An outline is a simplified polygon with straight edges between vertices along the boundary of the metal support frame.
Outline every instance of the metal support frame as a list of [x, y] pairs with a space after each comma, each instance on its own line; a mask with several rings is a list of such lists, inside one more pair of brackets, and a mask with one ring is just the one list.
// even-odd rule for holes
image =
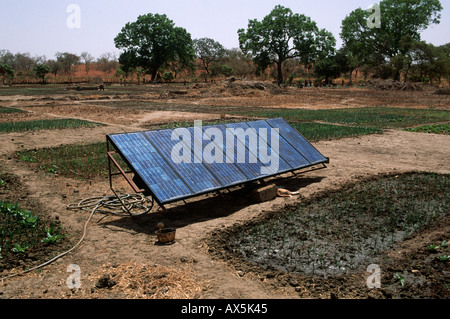
[[[132, 217], [134, 216], [122, 200], [113, 187], [113, 176], [122, 175], [131, 187], [135, 193], [139, 194], [143, 194], [146, 190], [145, 189], [141, 189], [125, 174], [134, 173], [131, 171], [124, 171], [122, 168], [113, 156], [113, 155], [118, 153], [115, 151], [111, 151], [108, 139], [107, 140], [107, 147], [108, 169], [110, 189], [121, 203], [123, 207], [128, 213]], [[119, 170], [119, 173], [112, 173], [111, 162], [113, 163], [115, 167]], [[166, 208], [162, 205], [159, 204], [164, 213], [167, 212]]]

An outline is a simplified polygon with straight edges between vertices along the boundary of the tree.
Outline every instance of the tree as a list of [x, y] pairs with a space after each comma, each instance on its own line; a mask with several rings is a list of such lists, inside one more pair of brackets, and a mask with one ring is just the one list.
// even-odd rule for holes
[[344, 44], [357, 59], [361, 63], [377, 66], [383, 66], [395, 59], [392, 64], [394, 67], [394, 79], [399, 80], [400, 76], [400, 72], [403, 67], [399, 67], [402, 63], [402, 58], [395, 57], [408, 54], [410, 47], [406, 42], [416, 41], [420, 40], [420, 32], [428, 28], [429, 25], [439, 23], [440, 16], [439, 12], [443, 9], [439, 0], [382, 0], [380, 3], [381, 24], [380, 28], [371, 26], [368, 22], [371, 12], [366, 11], [359, 8], [350, 13], [343, 21], [341, 34]]
[[2, 49], [1, 51], [0, 49], [0, 64], [5, 64], [10, 66], [11, 67], [14, 65], [15, 61], [15, 59], [14, 54], [7, 50]]
[[314, 21], [302, 14], [294, 14], [291, 10], [278, 4], [266, 18], [265, 16], [261, 22], [255, 19], [249, 21], [247, 32], [243, 29], [238, 29], [239, 41], [241, 50], [246, 54], [250, 53], [259, 71], [263, 71], [270, 65], [275, 64], [277, 67], [277, 82], [283, 83], [283, 62], [289, 59], [299, 58], [300, 62], [305, 65], [309, 65], [319, 58], [323, 59], [334, 53], [334, 49], [336, 42], [332, 34], [324, 29], [319, 29]]
[[198, 59], [200, 59], [205, 70], [207, 75], [205, 75], [205, 82], [207, 79], [207, 77], [210, 73], [209, 67], [212, 62], [222, 58], [226, 55], [226, 51], [224, 47], [218, 42], [210, 38], [203, 38], [199, 39], [195, 39], [193, 42], [194, 48]]
[[442, 77], [449, 79], [450, 67], [450, 44], [439, 46], [434, 46], [433, 44], [422, 41], [418, 41], [414, 43], [410, 54], [412, 74], [413, 74], [412, 78], [417, 81], [423, 81], [426, 79], [432, 83], [435, 79], [440, 82]]
[[10, 83], [14, 77], [14, 73], [15, 73], [12, 67], [9, 65], [5, 63], [0, 63], [0, 75], [4, 76], [3, 77], [3, 84]]
[[111, 72], [116, 69], [118, 63], [115, 54], [110, 52], [106, 52], [101, 55], [97, 60], [97, 69], [107, 73]]
[[45, 84], [45, 78], [46, 74], [50, 73], [50, 67], [44, 64], [39, 64], [35, 66], [33, 70], [38, 78], [41, 79], [41, 83], [44, 84]]
[[325, 85], [331, 84], [330, 83], [329, 79], [332, 78], [332, 79], [336, 78], [341, 74], [341, 70], [339, 65], [336, 61], [335, 57], [331, 58], [328, 58], [317, 61], [314, 66], [314, 70], [317, 76], [325, 78]]
[[50, 74], [51, 73], [56, 77], [58, 72], [60, 71], [62, 67], [60, 62], [50, 59], [52, 60], [49, 60], [45, 63], [49, 66], [50, 70]]
[[[238, 48], [231, 48], [233, 49], [227, 50], [226, 54], [222, 61], [226, 65], [230, 66], [233, 71], [233, 75], [240, 77], [248, 77], [255, 74], [256, 70], [255, 66], [252, 60], [251, 56], [245, 54]], [[222, 65], [214, 65], [217, 63], [213, 62], [212, 71], [218, 74], [222, 74]]]
[[172, 72], [166, 72], [162, 75], [162, 79], [166, 82], [170, 82], [174, 80], [174, 76]]
[[123, 27], [121, 31], [114, 40], [116, 47], [124, 50], [119, 59], [120, 63], [126, 63], [126, 68], [134, 68], [141, 67], [151, 74], [152, 81], [154, 81], [160, 68], [165, 67], [174, 62], [180, 63], [183, 67], [192, 67], [195, 56], [191, 35], [183, 28], [176, 26], [166, 15], [152, 14], [148, 14], [139, 16], [136, 22], [128, 23]]
[[80, 57], [74, 54], [66, 52], [62, 53], [58, 51], [55, 55], [57, 59], [57, 62], [59, 62], [61, 67], [65, 74], [70, 74], [72, 67], [72, 66], [77, 65], [80, 61]]
[[29, 53], [16, 53], [14, 56], [14, 61], [12, 65], [12, 66], [16, 72], [20, 72], [23, 74], [28, 74], [32, 73], [32, 71], [35, 65], [36, 65], [36, 61], [41, 58], [39, 58], [33, 59], [30, 55]]
[[450, 82], [450, 43], [447, 43], [447, 44], [437, 47], [439, 54], [437, 61], [442, 67], [438, 67], [439, 81], [440, 82], [441, 81], [441, 77], [444, 77], [449, 84]]
[[350, 79], [349, 85], [352, 85], [353, 81], [352, 76], [354, 70], [358, 67], [357, 62], [357, 61], [352, 54], [346, 47], [341, 47], [337, 52], [334, 58], [335, 62], [339, 65], [340, 71], [340, 72], [345, 74], [349, 72], [349, 81]]
[[83, 61], [84, 61], [86, 73], [87, 75], [89, 72], [91, 63], [95, 60], [94, 56], [85, 51], [83, 52], [82, 52], [80, 56]]
[[234, 71], [232, 67], [226, 64], [225, 64], [221, 66], [220, 73], [227, 77], [228, 77], [234, 74]]

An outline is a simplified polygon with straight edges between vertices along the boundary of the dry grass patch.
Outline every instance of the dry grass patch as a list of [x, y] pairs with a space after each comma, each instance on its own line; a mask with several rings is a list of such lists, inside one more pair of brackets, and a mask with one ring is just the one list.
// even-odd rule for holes
[[207, 287], [207, 283], [193, 278], [193, 273], [189, 266], [185, 266], [179, 268], [156, 265], [141, 264], [131, 262], [118, 265], [110, 264], [102, 265], [97, 272], [90, 274], [90, 278], [97, 284], [95, 289], [89, 288], [89, 294], [93, 297], [101, 298], [103, 297], [110, 298], [106, 295], [117, 293], [121, 295], [120, 298], [131, 299], [193, 299], [200, 298], [201, 294]]

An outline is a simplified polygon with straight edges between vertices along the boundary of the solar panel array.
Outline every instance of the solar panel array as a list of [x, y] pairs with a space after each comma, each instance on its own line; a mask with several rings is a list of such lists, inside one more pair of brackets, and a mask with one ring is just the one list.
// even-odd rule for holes
[[[199, 129], [192, 127], [174, 131], [174, 129], [108, 135], [107, 138], [137, 177], [145, 184], [145, 188], [156, 200], [161, 205], [242, 184], [328, 162], [328, 159], [315, 148], [296, 130], [281, 118], [257, 121], [225, 124], [201, 127], [201, 135], [197, 134]], [[177, 154], [184, 157], [185, 161], [173, 160], [173, 150], [181, 145], [184, 150], [191, 150], [190, 154]], [[175, 132], [184, 133], [191, 139], [172, 138]], [[253, 139], [247, 132], [266, 132], [256, 136], [257, 140]], [[276, 157], [277, 165], [270, 167]], [[200, 148], [201, 152], [194, 152]], [[227, 135], [231, 130], [233, 134]]]

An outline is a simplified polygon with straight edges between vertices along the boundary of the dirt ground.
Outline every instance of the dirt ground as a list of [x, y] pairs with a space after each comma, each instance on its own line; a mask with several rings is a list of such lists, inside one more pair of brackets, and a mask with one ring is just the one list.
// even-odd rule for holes
[[[169, 212], [165, 213], [155, 207], [150, 214], [140, 217], [95, 215], [88, 225], [86, 238], [80, 246], [69, 254], [38, 270], [0, 282], [0, 298], [10, 299], [44, 298], [48, 299], [73, 298], [147, 298], [264, 299], [327, 298], [373, 298], [412, 297], [402, 294], [401, 287], [396, 287], [397, 293], [386, 296], [382, 289], [370, 290], [365, 286], [368, 275], [364, 269], [351, 279], [350, 286], [339, 286], [339, 279], [323, 282], [309, 278], [292, 284], [292, 278], [285, 274], [262, 274], [227, 259], [209, 244], [211, 236], [220, 236], [220, 232], [288, 205], [295, 204], [296, 198], [280, 198], [261, 204], [251, 203], [247, 189], [236, 188], [220, 197], [212, 194], [167, 206]], [[299, 90], [289, 89], [273, 92], [265, 90], [240, 91], [198, 86], [182, 89], [188, 92], [162, 92], [155, 90], [133, 96], [125, 95], [118, 98], [124, 101], [149, 101], [149, 108], [127, 109], [96, 102], [113, 101], [112, 97], [98, 96], [82, 96], [76, 100], [68, 99], [65, 93], [44, 98], [40, 96], [0, 96], [0, 106], [20, 108], [29, 113], [7, 113], [9, 121], [16, 120], [59, 117], [86, 119], [105, 124], [94, 128], [0, 134], [0, 171], [12, 174], [18, 178], [19, 187], [9, 196], [22, 201], [31, 201], [51, 218], [57, 218], [70, 235], [70, 244], [75, 244], [81, 236], [90, 212], [67, 210], [67, 205], [89, 197], [111, 194], [108, 181], [103, 179], [85, 181], [44, 174], [32, 165], [19, 160], [13, 155], [19, 150], [104, 141], [107, 134], [136, 131], [152, 125], [174, 121], [190, 121], [196, 119], [220, 119], [229, 107], [330, 108], [383, 106], [423, 108], [450, 109], [449, 96], [435, 95], [432, 90], [417, 92], [388, 92], [365, 89], [323, 89]], [[419, 171], [449, 174], [450, 137], [446, 135], [421, 134], [396, 130], [389, 130], [382, 134], [320, 142], [313, 144], [331, 161], [327, 169], [296, 176], [289, 174], [267, 181], [300, 192], [306, 198], [324, 190], [337, 190], [343, 185], [380, 174]], [[450, 238], [450, 225], [448, 222], [440, 228], [418, 235], [389, 253], [392, 259], [386, 272], [395, 271], [394, 267], [406, 267], [409, 256], [433, 240]], [[171, 245], [158, 245], [155, 233], [159, 222], [176, 229], [176, 242]], [[81, 289], [70, 289], [66, 281], [72, 273], [68, 271], [68, 265], [78, 265], [81, 272]], [[99, 279], [105, 275], [116, 280], [116, 285], [109, 287], [98, 287]], [[151, 108], [155, 101], [166, 106], [165, 110]], [[28, 267], [24, 265], [12, 272], [17, 273]], [[401, 270], [413, 275], [412, 268]], [[11, 272], [3, 272], [0, 277], [8, 276]], [[158, 289], [165, 284], [168, 288], [164, 290]], [[184, 288], [176, 290], [175, 283]], [[448, 291], [440, 295], [448, 298]], [[182, 105], [181, 111], [177, 111], [177, 105]]]

